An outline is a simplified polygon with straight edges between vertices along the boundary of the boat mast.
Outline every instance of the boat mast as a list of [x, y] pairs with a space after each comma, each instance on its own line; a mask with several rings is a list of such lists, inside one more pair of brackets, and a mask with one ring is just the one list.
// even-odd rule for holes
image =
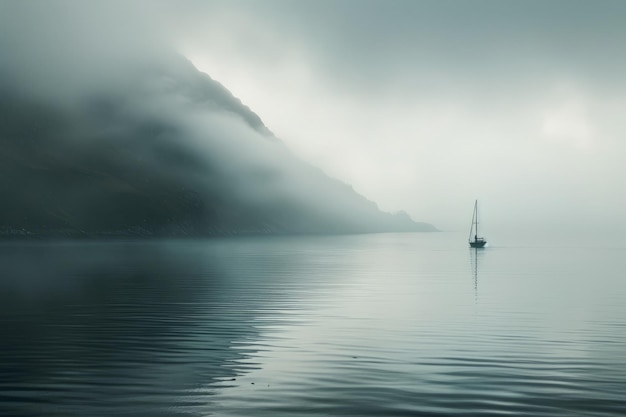
[[468, 241], [472, 242], [472, 234], [474, 230], [474, 227], [476, 227], [476, 232], [475, 236], [477, 236], [478, 232], [477, 219], [477, 201], [476, 199], [473, 214], [469, 236]]
[[475, 221], [476, 229], [475, 240], [477, 240], [478, 236], [478, 214], [477, 203], [477, 199], [475, 202]]

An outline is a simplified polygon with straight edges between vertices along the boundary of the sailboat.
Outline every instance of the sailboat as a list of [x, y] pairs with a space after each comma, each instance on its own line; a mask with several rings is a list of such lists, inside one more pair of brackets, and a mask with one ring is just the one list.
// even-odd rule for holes
[[[486, 245], [487, 241], [482, 237], [478, 237], [478, 210], [477, 199], [475, 202], [472, 220], [469, 237], [469, 243], [470, 247], [475, 248], [482, 248]], [[473, 241], [472, 239], [473, 236]]]

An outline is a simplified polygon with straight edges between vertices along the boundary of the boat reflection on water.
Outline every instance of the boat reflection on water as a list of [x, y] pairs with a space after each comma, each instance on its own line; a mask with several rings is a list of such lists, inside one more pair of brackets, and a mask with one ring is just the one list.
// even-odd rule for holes
[[475, 303], [478, 299], [478, 281], [479, 263], [484, 255], [484, 251], [480, 250], [482, 248], [474, 247], [470, 247], [470, 261], [472, 272], [474, 284], [474, 291]]

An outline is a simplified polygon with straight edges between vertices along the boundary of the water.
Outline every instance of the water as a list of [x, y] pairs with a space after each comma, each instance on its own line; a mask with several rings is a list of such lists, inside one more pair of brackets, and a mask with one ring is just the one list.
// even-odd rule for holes
[[464, 234], [435, 233], [315, 237], [268, 237], [150, 242], [77, 242], [0, 244], [0, 416], [481, 416], [485, 415], [546, 416], [626, 416], [626, 246], [596, 242], [525, 245], [513, 240], [478, 251], [467, 248]]

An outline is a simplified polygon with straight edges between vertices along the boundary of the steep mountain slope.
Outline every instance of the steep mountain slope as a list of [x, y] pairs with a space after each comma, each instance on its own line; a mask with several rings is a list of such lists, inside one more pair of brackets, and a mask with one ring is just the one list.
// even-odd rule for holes
[[274, 137], [258, 116], [234, 97], [228, 90], [179, 56], [143, 62], [75, 91], [41, 92], [24, 88], [25, 82], [13, 83], [10, 71], [0, 72], [0, 235], [81, 236], [135, 235], [156, 236], [250, 233], [352, 233], [356, 232], [434, 230], [431, 225], [413, 222], [405, 213], [393, 215], [379, 211], [376, 205], [356, 193], [349, 187], [294, 157], [283, 143]]

